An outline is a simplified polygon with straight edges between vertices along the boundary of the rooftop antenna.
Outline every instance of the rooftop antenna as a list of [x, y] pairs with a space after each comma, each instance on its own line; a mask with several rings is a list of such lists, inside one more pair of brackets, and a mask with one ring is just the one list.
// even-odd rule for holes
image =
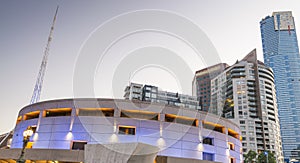
[[42, 88], [44, 75], [45, 73], [47, 63], [49, 52], [50, 44], [51, 42], [54, 29], [55, 21], [56, 23], [56, 18], [58, 11], [59, 6], [57, 6], [56, 10], [52, 24], [50, 31], [50, 34], [49, 34], [47, 43], [45, 48], [44, 53], [43, 59], [41, 64], [37, 79], [34, 89], [32, 97], [30, 103], [31, 104], [39, 102]]

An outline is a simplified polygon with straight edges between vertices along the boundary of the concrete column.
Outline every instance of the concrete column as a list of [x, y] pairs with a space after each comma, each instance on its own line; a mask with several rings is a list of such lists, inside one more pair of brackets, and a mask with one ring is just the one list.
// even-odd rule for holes
[[85, 155], [84, 162], [87, 163], [96, 163], [94, 162], [101, 163], [153, 163], [156, 156], [159, 150], [159, 148], [151, 145], [140, 143], [116, 143], [114, 144], [87, 144], [85, 147]]

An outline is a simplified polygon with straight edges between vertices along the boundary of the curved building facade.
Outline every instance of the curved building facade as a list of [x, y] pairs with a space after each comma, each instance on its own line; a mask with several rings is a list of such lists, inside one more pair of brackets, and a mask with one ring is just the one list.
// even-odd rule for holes
[[[23, 142], [22, 132], [29, 126], [35, 131], [26, 147], [36, 149], [61, 150], [83, 150], [87, 152], [86, 148], [90, 145], [105, 145], [133, 143], [140, 143], [150, 145], [158, 149], [154, 157], [173, 157], [185, 159], [206, 160], [220, 162], [232, 162], [237, 163], [242, 162], [242, 154], [239, 127], [234, 123], [218, 116], [203, 112], [179, 107], [141, 101], [137, 101], [106, 99], [98, 99], [90, 98], [86, 99], [66, 99], [41, 102], [24, 107], [19, 113], [11, 145], [11, 149], [22, 148]], [[87, 160], [92, 158], [86, 158], [80, 162], [90, 162]], [[158, 162], [157, 160], [152, 160]]]
[[243, 153], [247, 153], [251, 150], [260, 153], [266, 151], [272, 152], [276, 158], [276, 161], [280, 163], [284, 161], [283, 159], [278, 112], [274, 79], [274, 75], [272, 69], [257, 60], [256, 50], [253, 50], [240, 61], [229, 67], [221, 74], [212, 80], [212, 108], [216, 109], [218, 114], [233, 121], [239, 125], [242, 133], [242, 139]]

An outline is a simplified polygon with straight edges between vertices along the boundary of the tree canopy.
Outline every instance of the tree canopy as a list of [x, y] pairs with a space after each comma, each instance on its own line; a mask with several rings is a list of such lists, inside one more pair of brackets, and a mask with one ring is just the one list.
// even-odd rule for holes
[[[266, 152], [261, 152], [258, 156], [257, 162], [260, 163], [268, 163], [266, 162], [271, 163], [276, 163], [276, 159], [273, 153], [268, 151], [264, 151]], [[267, 160], [268, 158], [268, 162]]]
[[250, 150], [247, 154], [244, 154], [244, 163], [252, 163], [256, 157], [257, 155], [258, 154], [254, 151]]
[[[258, 156], [257, 153], [254, 151], [250, 150], [248, 153], [243, 155], [244, 157], [244, 163], [276, 163], [276, 159], [273, 153], [272, 153], [268, 151], [261, 152]], [[268, 162], [267, 160], [268, 158]]]

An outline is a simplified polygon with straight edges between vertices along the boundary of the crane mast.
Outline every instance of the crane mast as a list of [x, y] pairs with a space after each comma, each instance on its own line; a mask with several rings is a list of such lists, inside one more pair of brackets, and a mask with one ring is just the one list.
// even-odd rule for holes
[[41, 64], [37, 79], [34, 89], [32, 97], [30, 103], [31, 104], [38, 102], [39, 102], [42, 88], [44, 76], [47, 64], [47, 62], [49, 54], [50, 44], [51, 42], [54, 29], [55, 21], [56, 23], [56, 18], [58, 11], [59, 6], [57, 6], [56, 10], [52, 24], [48, 38], [48, 40], [45, 48], [44, 53], [43, 59]]

